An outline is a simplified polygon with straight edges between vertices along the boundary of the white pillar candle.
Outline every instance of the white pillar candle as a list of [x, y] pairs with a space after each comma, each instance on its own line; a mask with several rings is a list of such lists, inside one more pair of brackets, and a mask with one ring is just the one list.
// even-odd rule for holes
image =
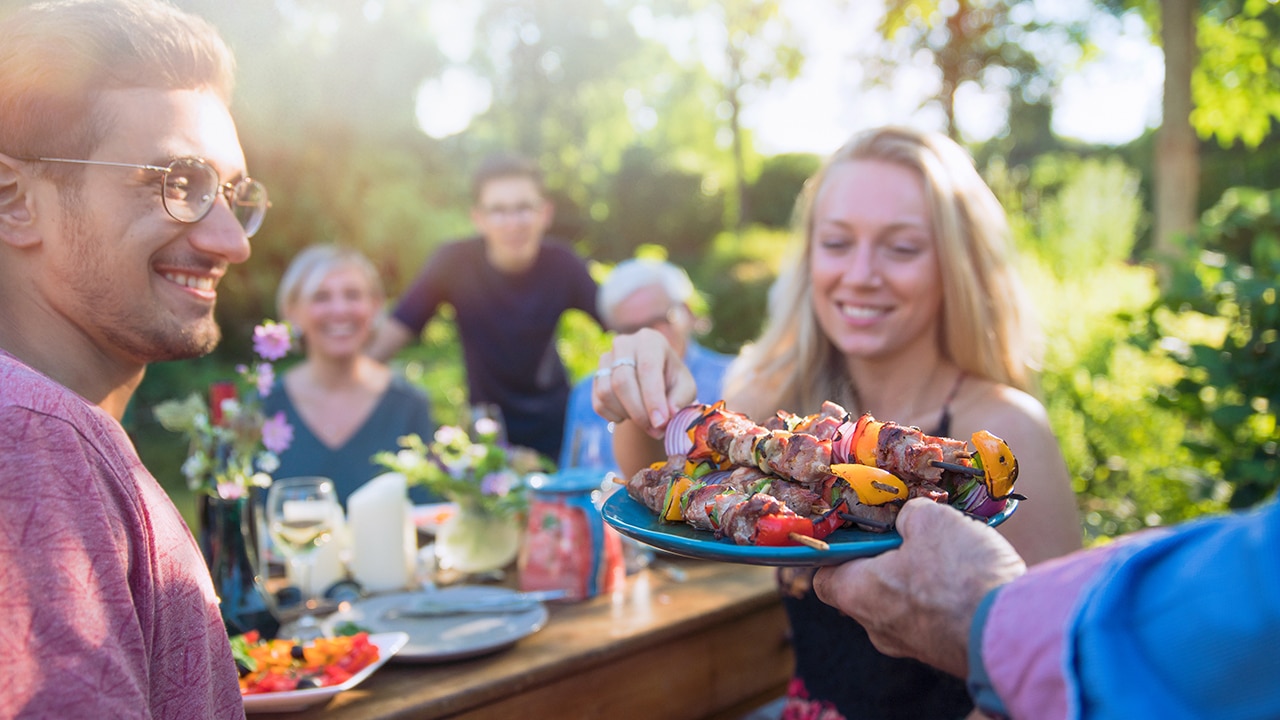
[[348, 525], [351, 541], [351, 571], [354, 578], [369, 592], [401, 590], [409, 586], [413, 578], [416, 553], [416, 535], [410, 512], [404, 475], [396, 473], [385, 473], [374, 478], [351, 494], [348, 500]]

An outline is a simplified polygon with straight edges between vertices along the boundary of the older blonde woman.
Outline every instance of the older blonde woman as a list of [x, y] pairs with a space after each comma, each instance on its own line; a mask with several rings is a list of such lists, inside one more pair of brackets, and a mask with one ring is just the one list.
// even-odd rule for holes
[[[1031, 499], [1000, 529], [1030, 563], [1048, 559], [1080, 547], [1080, 530], [1068, 474], [1042, 405], [1033, 395], [1033, 334], [1027, 319], [1028, 306], [1013, 268], [1005, 214], [965, 152], [945, 136], [889, 127], [859, 134], [834, 154], [807, 184], [799, 202], [798, 247], [771, 292], [768, 320], [760, 338], [741, 352], [724, 383], [728, 407], [762, 420], [780, 408], [803, 414], [816, 412], [823, 400], [834, 400], [852, 411], [923, 428], [929, 433], [964, 438], [982, 428], [1005, 438], [1018, 454], [1022, 470], [1019, 490]], [[816, 599], [810, 587], [811, 572], [780, 574], [794, 638], [796, 675], [788, 695], [788, 715], [856, 718], [963, 717], [973, 707], [960, 681], [914, 661], [889, 658], [874, 650], [861, 626]], [[643, 332], [616, 338], [611, 352], [603, 355], [592, 398], [601, 415], [616, 422], [615, 451], [623, 472], [633, 472], [663, 454], [654, 440], [673, 412], [693, 399], [693, 380], [658, 334]]]
[[[296, 435], [288, 450], [282, 454], [277, 477], [320, 475], [332, 478], [340, 501], [384, 470], [370, 461], [377, 451], [397, 449], [397, 437], [414, 432], [428, 439], [434, 430], [427, 395], [364, 352], [384, 300], [381, 280], [371, 262], [356, 250], [332, 245], [308, 247], [296, 256], [283, 276], [277, 294], [278, 310], [300, 335], [306, 358], [283, 374], [265, 403], [268, 413], [283, 410]], [[436, 500], [420, 488], [412, 490], [416, 502]]]

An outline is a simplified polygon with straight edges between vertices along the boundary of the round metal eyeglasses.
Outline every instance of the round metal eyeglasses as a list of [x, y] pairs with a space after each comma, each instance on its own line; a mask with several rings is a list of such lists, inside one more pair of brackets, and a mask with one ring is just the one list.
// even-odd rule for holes
[[162, 173], [164, 178], [161, 190], [162, 203], [167, 213], [175, 220], [187, 224], [199, 222], [211, 211], [219, 194], [223, 195], [247, 237], [252, 237], [260, 228], [270, 205], [265, 185], [247, 176], [235, 183], [221, 181], [216, 170], [200, 158], [177, 158], [166, 166], [58, 158], [39, 157], [32, 159], [37, 161], [143, 169]]

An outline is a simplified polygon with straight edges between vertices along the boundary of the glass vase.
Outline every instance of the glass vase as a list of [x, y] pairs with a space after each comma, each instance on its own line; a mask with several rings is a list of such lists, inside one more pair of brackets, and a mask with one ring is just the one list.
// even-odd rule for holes
[[198, 495], [199, 545], [210, 572], [224, 624], [230, 637], [256, 629], [264, 639], [275, 638], [280, 625], [258, 569], [259, 543], [257, 515], [260, 509], [252, 493], [235, 499], [223, 499], [203, 494]]
[[490, 572], [503, 569], [513, 562], [518, 554], [522, 532], [522, 523], [519, 516], [488, 512], [477, 506], [466, 503], [460, 503], [456, 512], [441, 524], [436, 536], [436, 558], [440, 569], [472, 574]]

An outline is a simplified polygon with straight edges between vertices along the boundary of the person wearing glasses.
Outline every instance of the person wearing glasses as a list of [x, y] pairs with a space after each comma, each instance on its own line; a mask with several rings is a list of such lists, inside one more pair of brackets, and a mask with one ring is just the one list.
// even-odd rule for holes
[[264, 186], [247, 175], [245, 158], [229, 108], [233, 61], [227, 46], [209, 23], [155, 0], [70, 0], [25, 6], [0, 13], [0, 243], [0, 583], [0, 673], [5, 681], [0, 716], [206, 718], [240, 717], [243, 711], [236, 670], [210, 578], [192, 534], [162, 488], [143, 466], [119, 421], [149, 362], [203, 356], [221, 339], [214, 315], [219, 283], [231, 265], [245, 261], [269, 204]]
[[501, 412], [509, 441], [554, 459], [560, 451], [569, 386], [567, 374], [555, 345], [557, 325], [564, 311], [578, 309], [598, 320], [594, 306], [596, 286], [584, 262], [568, 246], [545, 236], [555, 210], [545, 195], [540, 169], [527, 159], [509, 154], [488, 157], [473, 176], [471, 220], [480, 234], [439, 248], [377, 331], [368, 353], [384, 363], [420, 333], [442, 304], [452, 305], [464, 356], [471, 405], [497, 405]]
[[[332, 245], [315, 245], [300, 252], [287, 267], [277, 291], [277, 308], [301, 338], [306, 358], [279, 377], [263, 405], [267, 416], [282, 410], [295, 433], [292, 443], [280, 456], [276, 477], [321, 476], [332, 478], [338, 501], [345, 506], [351, 493], [387, 469], [370, 460], [377, 451], [399, 451], [398, 437], [415, 433], [428, 440], [435, 430], [427, 395], [389, 367], [367, 356], [365, 349], [384, 298], [381, 279], [372, 263], [356, 249]], [[415, 503], [437, 502], [442, 499], [419, 486], [409, 490]]]
[[[644, 328], [656, 330], [664, 337], [694, 377], [697, 387], [696, 402], [711, 404], [721, 399], [723, 376], [734, 357], [707, 349], [693, 340], [696, 318], [689, 304], [696, 291], [685, 270], [668, 262], [651, 259], [629, 259], [618, 264], [600, 285], [596, 306], [606, 328], [618, 334], [632, 334]], [[559, 463], [561, 467], [587, 465], [617, 474], [618, 470], [613, 458], [610, 423], [594, 411], [591, 402], [593, 377], [586, 377], [573, 387], [570, 397]]]

